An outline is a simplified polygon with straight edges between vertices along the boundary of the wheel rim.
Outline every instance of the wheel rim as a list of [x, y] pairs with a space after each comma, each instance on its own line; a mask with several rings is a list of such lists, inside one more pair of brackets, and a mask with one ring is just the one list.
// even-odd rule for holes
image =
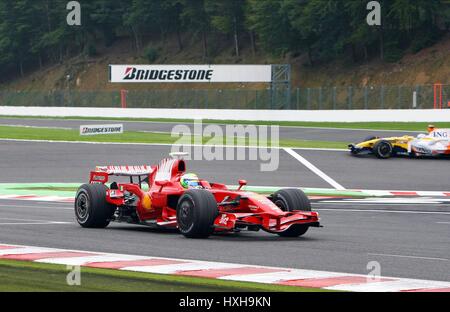
[[89, 201], [88, 197], [85, 193], [81, 193], [77, 198], [76, 203], [76, 210], [77, 216], [79, 221], [83, 222], [88, 218], [89, 214]]
[[288, 211], [286, 203], [281, 199], [279, 199], [275, 201], [275, 205], [283, 211]]
[[192, 226], [194, 222], [194, 205], [191, 199], [185, 199], [180, 203], [177, 219], [180, 230], [184, 232], [189, 230]]
[[387, 144], [383, 144], [379, 147], [379, 151], [381, 155], [388, 155], [391, 151], [391, 147]]

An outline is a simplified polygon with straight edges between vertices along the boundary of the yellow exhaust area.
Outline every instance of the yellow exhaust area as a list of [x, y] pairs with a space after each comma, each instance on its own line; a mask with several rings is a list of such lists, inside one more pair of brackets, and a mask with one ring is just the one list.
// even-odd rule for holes
[[145, 194], [142, 198], [142, 202], [141, 204], [144, 209], [148, 210], [152, 210], [152, 204], [151, 197], [147, 194]]

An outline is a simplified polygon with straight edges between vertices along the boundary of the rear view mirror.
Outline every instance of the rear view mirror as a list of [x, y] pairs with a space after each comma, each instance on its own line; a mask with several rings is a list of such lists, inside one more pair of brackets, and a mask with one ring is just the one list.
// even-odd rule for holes
[[161, 192], [163, 188], [169, 184], [171, 182], [167, 180], [163, 180], [161, 181], [155, 181], [155, 185], [159, 187], [160, 187], [159, 192]]
[[239, 186], [238, 190], [239, 190], [243, 189], [241, 188], [247, 185], [247, 181], [245, 180], [239, 180]]
[[161, 180], [163, 181], [155, 181], [155, 185], [160, 186], [158, 187], [163, 187], [167, 185], [168, 183], [169, 185], [169, 181], [165, 180]]

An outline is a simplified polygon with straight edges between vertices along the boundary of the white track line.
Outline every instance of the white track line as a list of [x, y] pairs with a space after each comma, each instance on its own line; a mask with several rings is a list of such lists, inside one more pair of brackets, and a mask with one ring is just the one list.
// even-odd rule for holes
[[244, 266], [238, 264], [234, 264], [209, 262], [196, 262], [192, 261], [189, 263], [173, 264], [154, 266], [133, 266], [121, 268], [120, 270], [137, 272], [141, 272], [159, 274], [174, 274], [180, 271], [194, 271], [198, 270], [219, 269], [226, 269], [248, 267], [252, 267], [248, 265]]
[[402, 279], [400, 280], [388, 281], [380, 283], [351, 284], [343, 285], [339, 285], [330, 287], [326, 287], [323, 289], [342, 291], [365, 292], [396, 292], [408, 290], [421, 289], [427, 289], [429, 290], [441, 288], [448, 288], [448, 283], [439, 281], [430, 283], [429, 281], [409, 279]]
[[28, 128], [45, 129], [51, 129], [68, 130], [72, 130], [76, 128], [61, 127], [45, 126], [40, 126], [24, 125], [6, 124], [1, 124], [0, 122], [0, 126], [11, 127], [17, 127]]
[[0, 209], [5, 208], [14, 208], [33, 209], [43, 209], [62, 210], [68, 210], [72, 211], [74, 209], [72, 208], [68, 208], [56, 207], [58, 206], [53, 207], [35, 206], [16, 205], [0, 205]]
[[[0, 220], [15, 221], [33, 222], [52, 222], [52, 221], [44, 220], [28, 219], [9, 218], [2, 218], [4, 217], [0, 218]], [[55, 222], [60, 222], [58, 221], [53, 221]]]
[[287, 271], [274, 272], [268, 273], [250, 274], [232, 275], [218, 278], [224, 280], [229, 280], [250, 282], [269, 283], [274, 283], [285, 280], [292, 280], [314, 278], [328, 278], [344, 276], [349, 275], [344, 273], [339, 273], [319, 271], [309, 270], [295, 269]]
[[310, 170], [321, 178], [336, 189], [337, 190], [346, 190], [345, 188], [330, 177], [303, 157], [290, 148], [284, 148], [285, 151], [289, 154], [296, 159]]
[[125, 255], [117, 256], [105, 254], [101, 254], [99, 255], [95, 255], [82, 257], [66, 258], [55, 258], [36, 260], [35, 262], [51, 264], [71, 265], [75, 266], [79, 266], [84, 265], [88, 263], [105, 262], [121, 261], [125, 261], [142, 260], [147, 259], [150, 257], [141, 256]]
[[[8, 218], [0, 218], [0, 226], [1, 225], [42, 225], [61, 224], [70, 224], [71, 222], [56, 221], [42, 220], [28, 219]], [[1, 222], [2, 221], [3, 221], [4, 220], [8, 222]], [[10, 222], [12, 221], [19, 221], [17, 222]]]
[[370, 203], [359, 203], [343, 201], [324, 201], [323, 200], [319, 201], [313, 202], [313, 205], [325, 205], [330, 206], [330, 204], [337, 205], [337, 206], [354, 207], [366, 206], [373, 207], [390, 205], [392, 207], [398, 207], [416, 205], [422, 204], [423, 205], [431, 206], [435, 208], [444, 208], [448, 206], [448, 204], [446, 203], [417, 203], [413, 204], [409, 203], [390, 203], [386, 202]]
[[426, 257], [420, 256], [401, 255], [391, 254], [370, 253], [369, 253], [368, 254], [368, 255], [377, 256], [389, 257], [404, 258], [415, 259], [424, 260], [443, 261], [447, 262], [450, 261], [449, 259], [441, 258]]
[[9, 223], [1, 223], [0, 221], [0, 225], [57, 225], [70, 224], [70, 222], [23, 222], [13, 223], [15, 222]]
[[443, 212], [429, 211], [431, 212], [423, 211], [417, 211], [397, 210], [367, 209], [340, 209], [342, 208], [326, 209], [318, 208], [314, 210], [320, 211], [341, 212], [361, 212], [382, 213], [388, 213], [409, 214], [429, 214], [446, 215], [450, 215], [450, 212]]
[[[420, 133], [425, 131], [400, 130], [391, 130], [377, 129], [351, 128], [328, 127], [318, 127], [298, 126], [280, 126], [280, 128], [285, 128], [304, 129], [308, 129], [329, 130], [335, 130], [354, 131], [358, 131], [379, 132], [387, 132], [402, 133], [406, 132], [407, 133]], [[208, 123], [203, 123], [206, 124]]]
[[[71, 141], [41, 140], [19, 139], [10, 139], [0, 138], [0, 143], [1, 141], [10, 142], [19, 142], [42, 143], [48, 143], [71, 144], [77, 144], [100, 145], [108, 145], [143, 146], [165, 146], [169, 147], [176, 146], [201, 147], [231, 148], [261, 149], [284, 149], [284, 147], [274, 146], [257, 146], [235, 145], [209, 144], [198, 144], [176, 143], [136, 143], [114, 142], [105, 142], [83, 141]], [[309, 148], [293, 147], [294, 149], [301, 150], [324, 151], [342, 152], [346, 152], [349, 150], [343, 149], [313, 148]]]
[[442, 205], [450, 203], [450, 199], [447, 198], [443, 199], [437, 199], [417, 198], [419, 199], [413, 198], [374, 198], [377, 200], [370, 200], [370, 198], [366, 200], [358, 200], [346, 199], [343, 201], [327, 200], [323, 200], [322, 203], [343, 204], [343, 203], [348, 204], [356, 204], [377, 205], [384, 204], [395, 205], [421, 205], [419, 204], [428, 205]]

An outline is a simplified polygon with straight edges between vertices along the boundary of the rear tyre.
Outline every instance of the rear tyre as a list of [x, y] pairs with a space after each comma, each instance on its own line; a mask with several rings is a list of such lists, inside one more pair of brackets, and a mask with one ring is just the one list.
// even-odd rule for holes
[[378, 158], [383, 159], [387, 159], [391, 157], [393, 153], [393, 148], [391, 143], [387, 141], [382, 140], [376, 143], [375, 143], [372, 149], [374, 155]]
[[185, 192], [179, 199], [177, 207], [177, 221], [179, 230], [186, 238], [207, 238], [213, 233], [214, 229], [213, 225], [218, 213], [217, 203], [214, 196], [209, 191], [200, 189], [193, 189]]
[[[309, 199], [304, 192], [299, 189], [283, 189], [276, 192], [273, 196], [273, 201], [281, 210], [286, 211], [300, 210], [303, 211], [311, 211], [311, 204]], [[283, 237], [298, 237], [304, 235], [307, 231], [309, 227], [308, 225], [296, 224], [290, 227], [286, 230], [277, 234]]]
[[83, 228], [104, 228], [108, 226], [113, 215], [116, 209], [117, 208], [106, 201], [106, 192], [108, 188], [102, 184], [84, 184], [78, 189], [75, 201], [75, 213], [77, 221]]

